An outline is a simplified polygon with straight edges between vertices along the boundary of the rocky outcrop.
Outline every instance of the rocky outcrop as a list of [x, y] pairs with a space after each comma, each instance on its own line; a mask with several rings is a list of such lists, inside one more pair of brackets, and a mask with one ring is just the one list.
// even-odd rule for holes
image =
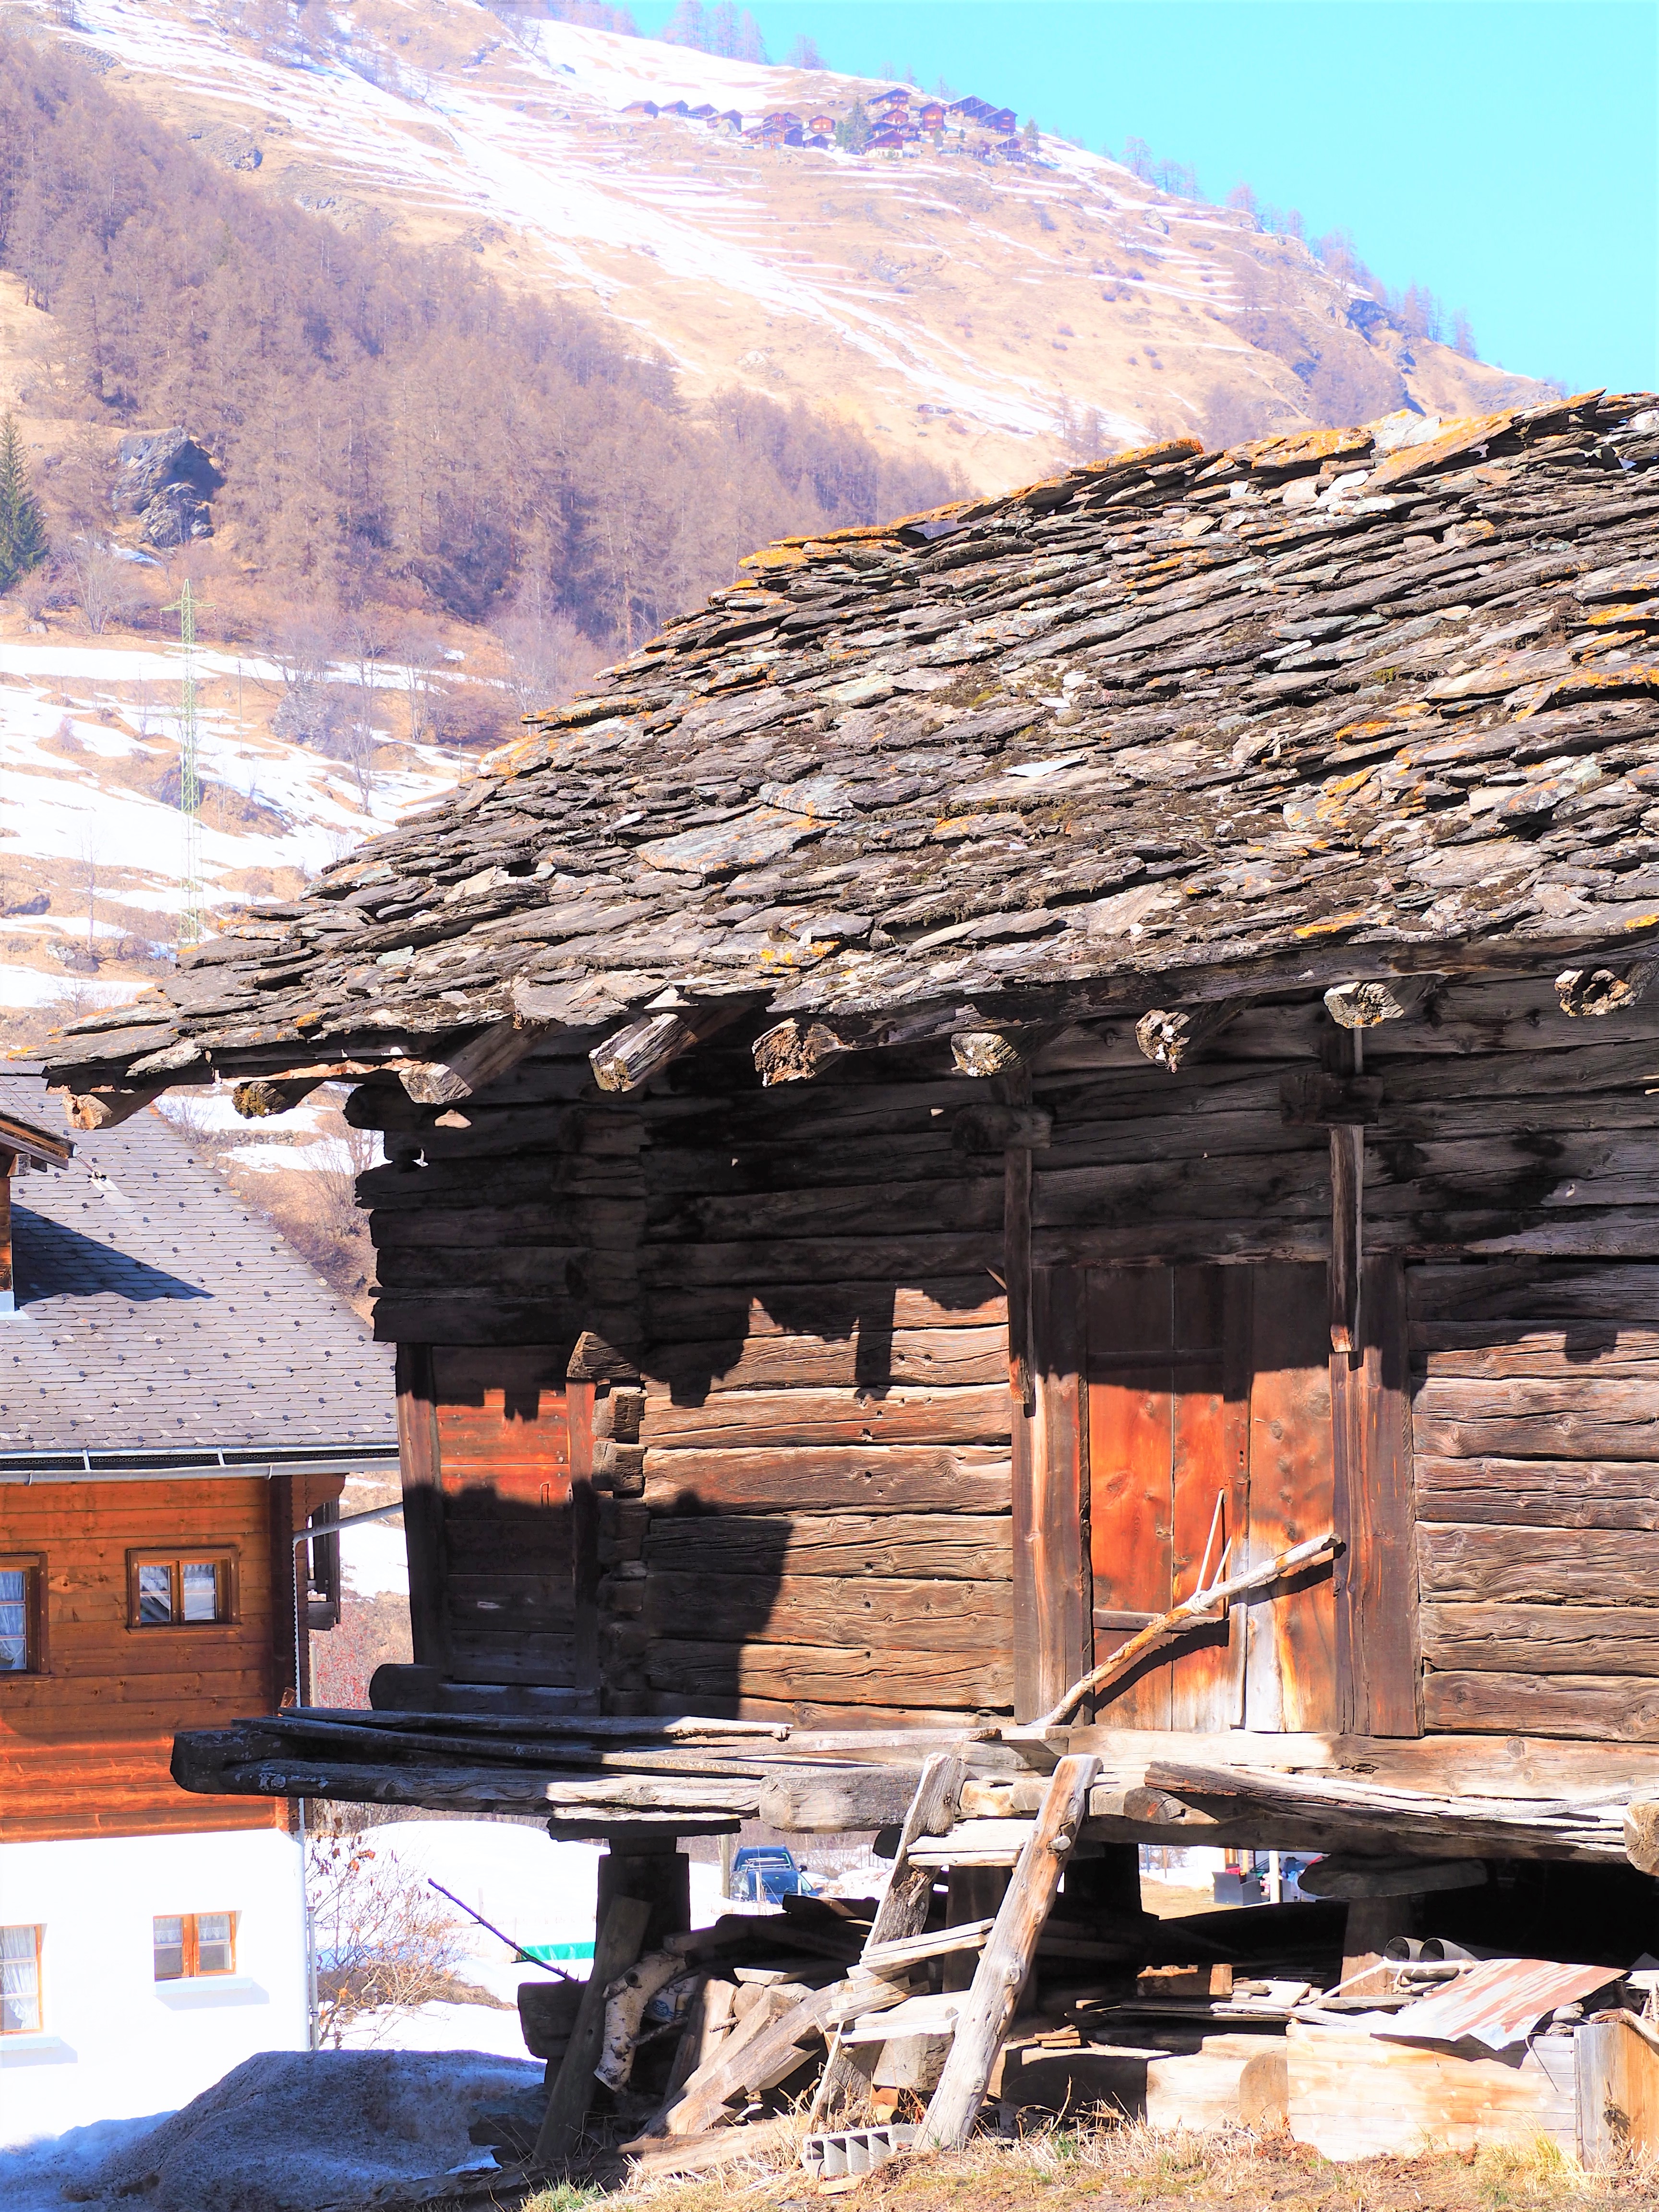
[[211, 501], [224, 481], [206, 449], [181, 428], [127, 435], [120, 441], [118, 473], [111, 500], [118, 518], [138, 520], [144, 541], [161, 550], [213, 535]]

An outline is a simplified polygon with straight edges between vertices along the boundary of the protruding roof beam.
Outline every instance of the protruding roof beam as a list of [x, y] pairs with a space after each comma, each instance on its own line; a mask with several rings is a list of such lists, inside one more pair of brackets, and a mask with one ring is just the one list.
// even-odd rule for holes
[[1567, 969], [1555, 977], [1555, 988], [1561, 1009], [1571, 1017], [1592, 1018], [1632, 1007], [1642, 999], [1659, 969], [1659, 960], [1646, 958], [1620, 965]]
[[1224, 1000], [1195, 1005], [1183, 1009], [1150, 1011], [1136, 1024], [1136, 1043], [1145, 1058], [1174, 1073], [1243, 1010], [1247, 1000]]
[[951, 1036], [951, 1048], [955, 1067], [963, 1075], [981, 1079], [1016, 1074], [1024, 1072], [1038, 1052], [1057, 1034], [1057, 1025], [1048, 1023], [1002, 1030], [964, 1030]]
[[511, 1015], [494, 1024], [459, 1048], [432, 1060], [398, 1064], [397, 1071], [406, 1094], [419, 1105], [442, 1106], [468, 1099], [510, 1071], [548, 1032], [550, 1024]]
[[109, 1087], [82, 1093], [64, 1092], [65, 1111], [71, 1127], [88, 1133], [117, 1126], [141, 1111], [162, 1095], [167, 1085], [135, 1088]]
[[1323, 994], [1325, 1006], [1334, 1021], [1344, 1029], [1356, 1030], [1410, 1017], [1419, 1012], [1444, 979], [1433, 974], [1348, 981], [1330, 987]]
[[816, 1020], [790, 1018], [763, 1032], [752, 1046], [753, 1059], [765, 1087], [812, 1079], [853, 1047], [828, 1025]]
[[729, 1024], [753, 1003], [752, 999], [740, 998], [648, 1009], [643, 1017], [629, 1024], [588, 1054], [599, 1089], [610, 1093], [624, 1093], [636, 1090], [694, 1046]]
[[258, 1120], [283, 1114], [296, 1107], [320, 1085], [321, 1079], [312, 1077], [288, 1080], [258, 1078], [236, 1084], [232, 1091], [232, 1104], [237, 1115], [243, 1119]]

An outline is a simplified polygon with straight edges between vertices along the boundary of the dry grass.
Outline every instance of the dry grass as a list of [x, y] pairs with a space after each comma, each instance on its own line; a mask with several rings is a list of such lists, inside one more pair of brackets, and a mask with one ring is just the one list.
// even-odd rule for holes
[[1285, 2136], [1256, 2136], [1243, 2130], [1203, 2136], [1157, 2133], [1139, 2124], [1071, 2125], [1051, 2121], [1014, 2140], [983, 2137], [961, 2154], [910, 2155], [854, 2182], [817, 2185], [787, 2151], [726, 2167], [708, 2178], [631, 2179], [611, 2189], [568, 2184], [538, 2192], [523, 2212], [580, 2212], [601, 2203], [619, 2212], [801, 2212], [835, 2202], [855, 2212], [1651, 2212], [1659, 2203], [1659, 2167], [1589, 2178], [1544, 2138], [1533, 2147], [1335, 2165]]

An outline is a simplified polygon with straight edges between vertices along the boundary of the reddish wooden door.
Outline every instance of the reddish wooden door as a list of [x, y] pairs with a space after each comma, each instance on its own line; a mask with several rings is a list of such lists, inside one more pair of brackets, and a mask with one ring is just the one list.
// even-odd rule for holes
[[[1086, 1418], [1096, 1662], [1200, 1584], [1207, 1546], [1212, 1580], [1223, 1547], [1231, 1541], [1231, 1568], [1255, 1563], [1331, 1526], [1334, 1507], [1326, 1271], [1316, 1266], [1163, 1266], [1090, 1270], [1085, 1278]], [[1328, 1565], [1282, 1589], [1233, 1608], [1228, 1620], [1184, 1638], [1169, 1658], [1144, 1666], [1097, 1705], [1097, 1720], [1111, 1726], [1206, 1731], [1243, 1725], [1279, 1732], [1337, 1726], [1334, 1598]]]

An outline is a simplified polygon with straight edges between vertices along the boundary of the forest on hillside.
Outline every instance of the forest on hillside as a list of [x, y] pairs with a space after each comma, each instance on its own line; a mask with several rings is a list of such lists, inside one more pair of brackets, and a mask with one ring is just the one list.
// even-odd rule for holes
[[108, 530], [116, 432], [181, 425], [210, 450], [223, 478], [203, 562], [227, 568], [222, 607], [255, 581], [262, 606], [301, 609], [325, 627], [331, 610], [457, 620], [520, 633], [565, 626], [599, 659], [637, 644], [666, 617], [726, 581], [740, 556], [778, 534], [862, 522], [935, 504], [955, 487], [939, 471], [887, 459], [848, 427], [736, 390], [690, 406], [665, 362], [640, 356], [574, 305], [512, 295], [459, 249], [414, 250], [371, 218], [356, 234], [258, 191], [118, 95], [65, 49], [13, 29], [0, 34], [0, 264], [54, 319], [58, 341], [38, 411], [82, 419], [89, 434], [46, 475], [47, 505], [60, 534]]

